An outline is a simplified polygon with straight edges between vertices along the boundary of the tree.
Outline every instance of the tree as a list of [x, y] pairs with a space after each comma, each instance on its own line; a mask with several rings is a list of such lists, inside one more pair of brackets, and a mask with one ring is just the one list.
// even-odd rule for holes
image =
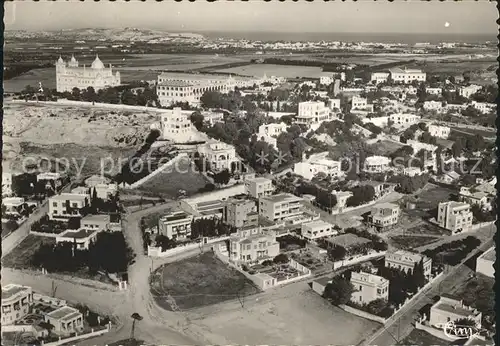
[[340, 246], [335, 246], [332, 248], [328, 249], [328, 255], [331, 259], [335, 261], [344, 259], [347, 253], [346, 249], [344, 247]]
[[338, 277], [334, 277], [331, 282], [326, 285], [323, 295], [323, 297], [329, 300], [332, 304], [337, 305], [341, 305], [345, 304], [349, 302], [354, 291], [353, 285], [348, 281], [342, 278]]
[[475, 327], [477, 326], [477, 322], [472, 319], [468, 318], [459, 318], [454, 321], [454, 324], [458, 327]]
[[137, 99], [136, 95], [129, 90], [126, 90], [122, 92], [121, 99], [121, 103], [127, 105], [137, 105]]
[[226, 185], [229, 181], [231, 177], [231, 175], [228, 169], [225, 169], [215, 174], [214, 175], [214, 183], [220, 185]]
[[135, 334], [134, 336], [135, 330], [135, 325], [136, 321], [140, 321], [144, 318], [136, 312], [134, 312], [131, 316], [133, 322], [131, 330], [131, 335], [130, 340], [135, 340]]
[[198, 111], [191, 113], [190, 119], [193, 124], [197, 130], [201, 130], [203, 126], [204, 118], [204, 116]]
[[80, 89], [76, 87], [75, 86], [72, 90], [71, 95], [74, 101], [75, 100], [80, 100], [81, 98]]
[[289, 262], [288, 256], [285, 254], [278, 254], [280, 255], [275, 256], [273, 260], [274, 263], [279, 264], [284, 264]]

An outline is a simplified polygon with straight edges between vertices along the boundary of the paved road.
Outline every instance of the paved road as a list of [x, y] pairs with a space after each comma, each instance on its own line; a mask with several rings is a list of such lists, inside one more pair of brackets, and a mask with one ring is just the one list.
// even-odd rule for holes
[[391, 318], [389, 322], [370, 337], [360, 344], [361, 346], [374, 345], [393, 345], [397, 343], [410, 333], [414, 327], [413, 325], [417, 318], [419, 310], [428, 304], [433, 303], [433, 297], [442, 293], [452, 291], [453, 287], [466, 280], [469, 272], [467, 268], [464, 264], [467, 260], [479, 252], [488, 249], [494, 242], [490, 239], [468, 255], [460, 264], [447, 270], [444, 275], [435, 281], [425, 292], [421, 292], [417, 298], [411, 303], [404, 307]]

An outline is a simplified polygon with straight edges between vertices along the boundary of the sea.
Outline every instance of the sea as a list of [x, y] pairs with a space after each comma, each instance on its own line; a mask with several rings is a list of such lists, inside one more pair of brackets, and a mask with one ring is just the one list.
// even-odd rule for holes
[[280, 41], [291, 42], [304, 41], [318, 42], [322, 41], [361, 42], [388, 43], [398, 43], [412, 45], [416, 43], [427, 43], [431, 44], [446, 43], [462, 43], [479, 44], [489, 42], [497, 43], [497, 37], [495, 33], [487, 34], [434, 33], [340, 33], [310, 32], [213, 32], [199, 32], [206, 37], [212, 39], [220, 38], [233, 39], [247, 39], [253, 41]]

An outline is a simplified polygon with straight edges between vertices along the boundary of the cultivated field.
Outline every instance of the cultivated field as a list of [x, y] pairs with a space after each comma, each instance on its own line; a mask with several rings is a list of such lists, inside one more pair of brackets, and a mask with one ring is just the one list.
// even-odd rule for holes
[[405, 345], [428, 346], [443, 346], [450, 345], [453, 343], [434, 336], [422, 330], [414, 329], [405, 339], [401, 341], [400, 345]]
[[418, 198], [416, 202], [416, 209], [421, 210], [431, 209], [436, 208], [439, 202], [445, 201], [449, 200], [449, 195], [457, 192], [456, 190], [449, 188], [438, 186], [434, 184], [428, 183], [418, 194]]
[[151, 278], [151, 290], [157, 304], [163, 308], [169, 310], [185, 310], [207, 305], [215, 304], [226, 300], [242, 298], [249, 295], [257, 293], [259, 290], [254, 286], [252, 282], [236, 270], [231, 268], [215, 257], [213, 253], [206, 252], [200, 255], [163, 266], [154, 273]]
[[305, 77], [314, 78], [319, 78], [323, 73], [321, 67], [299, 66], [273, 65], [271, 64], [251, 64], [249, 65], [212, 71], [210, 72], [231, 73], [248, 76], [261, 77], [265, 74], [268, 76], [279, 76], [287, 78]]
[[428, 236], [397, 235], [393, 236], [390, 236], [389, 239], [393, 246], [399, 249], [411, 249], [432, 243], [441, 239], [438, 237]]

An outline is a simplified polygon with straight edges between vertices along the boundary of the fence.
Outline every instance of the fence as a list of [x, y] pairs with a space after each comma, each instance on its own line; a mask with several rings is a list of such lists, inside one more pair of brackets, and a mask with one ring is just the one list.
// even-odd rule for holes
[[472, 225], [469, 231], [474, 231], [480, 228], [485, 227], [489, 225], [495, 224], [496, 220], [494, 221], [486, 222], [475, 224]]
[[30, 229], [29, 234], [37, 236], [40, 236], [52, 238], [56, 238], [56, 237], [60, 236], [61, 233], [63, 233], [64, 232], [59, 233], [49, 233], [41, 232], [31, 231]]
[[45, 329], [37, 330], [34, 325], [3, 325], [2, 324], [1, 329], [2, 334], [5, 333], [18, 333], [22, 334], [27, 333], [31, 334], [37, 337], [43, 337], [48, 336], [48, 330]]
[[229, 236], [221, 236], [223, 237], [205, 238], [204, 237], [204, 241], [200, 243], [196, 242], [192, 243], [188, 243], [187, 245], [179, 245], [176, 247], [162, 252], [160, 247], [154, 247], [148, 246], [148, 256], [153, 257], [167, 257], [192, 250], [201, 247], [206, 244], [210, 244], [227, 240], [229, 239]]
[[338, 269], [343, 267], [352, 265], [356, 264], [376, 258], [381, 257], [385, 255], [386, 251], [381, 251], [379, 252], [375, 252], [365, 255], [356, 257], [351, 260], [345, 260], [337, 261], [333, 263], [333, 270]]
[[93, 328], [91, 332], [85, 334], [77, 335], [72, 337], [66, 338], [62, 338], [60, 337], [58, 341], [46, 343], [41, 343], [42, 346], [57, 346], [69, 343], [75, 341], [88, 338], [102, 335], [110, 331], [110, 324], [108, 324], [105, 329], [94, 331], [94, 329]]
[[338, 214], [350, 212], [355, 210], [360, 209], [371, 206], [375, 204], [380, 200], [378, 199], [366, 203], [358, 206], [333, 209], [331, 212], [332, 215], [338, 215]]
[[132, 184], [127, 186], [127, 188], [133, 189], [138, 187], [145, 183], [147, 181], [154, 177], [162, 172], [170, 166], [183, 159], [184, 158], [188, 158], [188, 155], [184, 153], [181, 153], [171, 160], [159, 167], [154, 171], [145, 177], [137, 181]]
[[384, 324], [386, 323], [387, 319], [383, 318], [384, 317], [374, 315], [367, 312], [345, 305], [340, 305], [338, 306], [347, 312], [348, 312], [358, 316], [361, 317], [374, 321]]

